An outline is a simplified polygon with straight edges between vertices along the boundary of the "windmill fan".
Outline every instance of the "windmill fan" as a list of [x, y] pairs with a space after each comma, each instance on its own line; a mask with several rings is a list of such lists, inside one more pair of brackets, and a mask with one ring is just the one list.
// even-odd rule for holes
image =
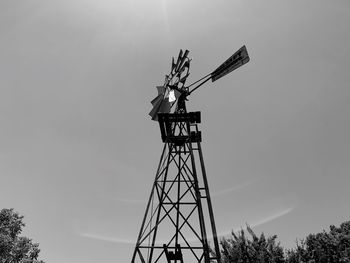
[[170, 74], [165, 76], [165, 81], [163, 85], [157, 87], [158, 92], [158, 96], [151, 101], [153, 108], [149, 114], [152, 118], [152, 120], [157, 120], [158, 113], [169, 113], [175, 109], [180, 96], [189, 91], [185, 87], [186, 80], [189, 75], [190, 59], [187, 57], [189, 52], [187, 49], [184, 53], [181, 49], [180, 51], [176, 63], [174, 62], [174, 58], [172, 58], [172, 64]]
[[[153, 108], [149, 114], [152, 118], [152, 120], [158, 120], [158, 113], [165, 113], [178, 112], [176, 113], [186, 112], [185, 102], [188, 96], [190, 95], [201, 86], [211, 79], [213, 82], [245, 64], [250, 60], [246, 47], [243, 46], [211, 73], [194, 82], [188, 86], [185, 86], [186, 79], [189, 75], [190, 61], [191, 61], [188, 57], [189, 50], [184, 51], [180, 50], [176, 63], [174, 62], [174, 58], [172, 58], [172, 64], [170, 74], [165, 76], [165, 81], [163, 86], [157, 86], [158, 96], [151, 101]], [[198, 85], [191, 89], [191, 92], [189, 88], [196, 84]]]

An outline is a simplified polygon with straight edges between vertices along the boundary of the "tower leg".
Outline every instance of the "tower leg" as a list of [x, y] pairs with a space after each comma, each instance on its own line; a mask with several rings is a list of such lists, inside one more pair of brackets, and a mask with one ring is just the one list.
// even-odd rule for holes
[[203, 180], [206, 196], [211, 225], [213, 236], [214, 246], [215, 256], [218, 263], [221, 262], [220, 257], [220, 253], [219, 244], [217, 236], [217, 232], [214, 218], [214, 214], [209, 190], [209, 186], [207, 178], [206, 173], [202, 151], [200, 142], [198, 142], [197, 145], [200, 161]]

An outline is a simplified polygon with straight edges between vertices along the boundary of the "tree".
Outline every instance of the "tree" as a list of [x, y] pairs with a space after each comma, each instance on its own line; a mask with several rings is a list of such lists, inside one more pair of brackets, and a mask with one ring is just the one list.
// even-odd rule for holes
[[255, 262], [264, 263], [284, 263], [284, 252], [282, 247], [276, 241], [277, 236], [276, 235], [266, 238], [263, 232], [259, 238], [247, 224], [247, 231], [251, 236], [251, 240], [245, 237], [245, 233], [243, 229], [236, 235], [233, 231], [231, 237], [222, 239], [221, 242], [222, 249], [221, 251], [222, 263], [251, 263]]
[[309, 234], [305, 240], [296, 243], [296, 248], [284, 251], [280, 244], [276, 242], [277, 235], [266, 238], [263, 232], [258, 238], [249, 226], [247, 226], [247, 232], [252, 236], [251, 240], [246, 238], [245, 231], [241, 230], [237, 235], [233, 231], [231, 237], [226, 239], [221, 240], [222, 249], [221, 251], [222, 263], [298, 263], [350, 263], [350, 220], [341, 224], [340, 227], [330, 226], [330, 232], [325, 231], [315, 234]]
[[18, 213], [13, 211], [13, 209], [2, 209], [0, 212], [0, 263], [45, 263], [42, 261], [37, 259], [40, 251], [38, 243], [33, 243], [31, 239], [19, 235], [25, 225], [23, 221], [23, 216], [20, 216]]
[[324, 231], [320, 233], [314, 234], [309, 234], [304, 241], [303, 239], [300, 244], [297, 243], [296, 249], [291, 250], [287, 252], [287, 263], [297, 263], [302, 262], [311, 263], [315, 262], [320, 263], [337, 263], [339, 262], [350, 263], [350, 220], [341, 224], [339, 228], [335, 227], [334, 225], [330, 226], [330, 231], [328, 232]]

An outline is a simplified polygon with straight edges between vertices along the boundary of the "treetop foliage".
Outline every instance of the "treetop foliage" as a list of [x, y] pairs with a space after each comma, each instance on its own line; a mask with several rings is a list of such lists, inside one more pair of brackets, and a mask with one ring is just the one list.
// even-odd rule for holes
[[251, 239], [247, 238], [243, 229], [236, 234], [233, 231], [231, 237], [226, 239], [225, 238], [221, 240], [222, 249], [221, 253], [222, 261], [224, 263], [229, 263], [233, 262], [242, 263], [265, 262], [278, 263], [284, 263], [284, 255], [283, 248], [276, 241], [277, 236], [275, 235], [271, 237], [266, 238], [263, 232], [259, 238], [247, 224], [247, 232], [251, 235]]
[[341, 224], [340, 227], [336, 227], [333, 225], [330, 226], [330, 231], [328, 232], [324, 231], [320, 233], [314, 234], [309, 234], [305, 240], [302, 240], [300, 244], [298, 242], [296, 249], [287, 252], [288, 263], [305, 262], [311, 263], [315, 262], [326, 263], [337, 263], [343, 262], [350, 263], [350, 220]]
[[222, 249], [221, 251], [222, 263], [251, 263], [255, 262], [262, 263], [344, 263], [350, 263], [350, 220], [341, 224], [340, 227], [330, 226], [330, 232], [325, 231], [315, 234], [309, 234], [307, 237], [296, 244], [296, 248], [288, 250], [282, 248], [280, 243], [276, 241], [277, 237], [276, 235], [266, 238], [263, 232], [259, 238], [247, 224], [247, 228], [250, 238], [246, 238], [246, 234], [243, 229], [236, 234], [233, 231], [229, 238], [225, 238], [221, 240]]
[[22, 229], [25, 225], [23, 221], [23, 216], [21, 216], [16, 212], [13, 211], [13, 209], [2, 209], [0, 212], [0, 263], [45, 263], [42, 261], [37, 259], [40, 251], [38, 243], [33, 243], [31, 239], [18, 235], [22, 233]]

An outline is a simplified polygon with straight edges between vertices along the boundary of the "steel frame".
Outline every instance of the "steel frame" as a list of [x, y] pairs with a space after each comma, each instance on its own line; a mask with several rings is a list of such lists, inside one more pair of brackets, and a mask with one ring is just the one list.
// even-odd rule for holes
[[[153, 185], [131, 262], [136, 263], [148, 263], [173, 262], [177, 263], [190, 262], [207, 263], [211, 262], [220, 263], [220, 254], [213, 212], [201, 146], [201, 136], [198, 126], [200, 119], [200, 112], [194, 113], [181, 113], [178, 118], [173, 114], [162, 114], [159, 118], [164, 145]], [[209, 241], [213, 241], [214, 253], [210, 252]], [[211, 234], [209, 238], [207, 234], [208, 227]], [[199, 161], [200, 169], [195, 166]]]

